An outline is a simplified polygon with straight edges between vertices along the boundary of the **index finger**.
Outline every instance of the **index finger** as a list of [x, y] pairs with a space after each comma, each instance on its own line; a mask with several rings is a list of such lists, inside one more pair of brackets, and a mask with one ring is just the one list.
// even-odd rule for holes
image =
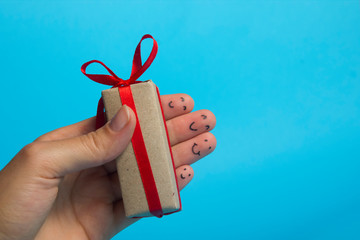
[[[54, 130], [39, 137], [34, 141], [48, 141], [59, 140], [78, 136], [83, 135], [96, 130], [95, 127], [95, 116], [90, 118], [86, 119], [77, 123]], [[185, 94], [172, 94], [168, 95], [161, 95], [161, 101], [164, 113], [165, 119], [168, 120], [181, 115], [191, 112], [194, 106], [194, 101], [189, 95]]]

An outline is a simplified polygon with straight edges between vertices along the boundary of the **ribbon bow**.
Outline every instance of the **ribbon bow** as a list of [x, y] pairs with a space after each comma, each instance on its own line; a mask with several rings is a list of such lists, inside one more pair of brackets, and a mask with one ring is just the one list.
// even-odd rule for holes
[[[157, 53], [158, 47], [156, 40], [150, 35], [146, 33], [142, 38], [137, 46], [134, 54], [131, 74], [128, 80], [125, 80], [119, 77], [109, 68], [105, 64], [100, 61], [96, 60], [92, 60], [83, 64], [81, 68], [82, 73], [89, 78], [94, 81], [105, 85], [109, 85], [113, 87], [117, 87], [128, 86], [135, 83], [137, 83], [140, 81], [136, 81], [148, 68], [152, 63], [155, 58]], [[144, 64], [142, 64], [141, 55], [141, 42], [150, 37], [153, 41], [153, 46], [150, 54]], [[102, 127], [105, 123], [104, 105], [101, 97], [98, 103], [96, 122], [96, 129]], [[93, 63], [98, 63], [102, 65], [111, 75], [101, 74], [90, 74], [86, 73], [86, 68]]]
[[[128, 105], [133, 110], [137, 120], [132, 139], [132, 144], [139, 170], [148, 204], [149, 210], [151, 214], [158, 217], [162, 217], [164, 213], [161, 204], [159, 195], [153, 174], [149, 159], [138, 118], [136, 109], [130, 86], [132, 84], [138, 83], [137, 79], [144, 73], [151, 64], [156, 56], [158, 48], [157, 42], [155, 40], [151, 35], [147, 34], [142, 37], [142, 38], [136, 48], [134, 56], [131, 74], [128, 80], [121, 79], [103, 63], [97, 60], [90, 61], [82, 65], [81, 70], [85, 76], [96, 82], [114, 87], [118, 87], [120, 97], [122, 102]], [[147, 60], [142, 65], [141, 56], [141, 42], [150, 37], [153, 41], [153, 46], [150, 54]], [[100, 63], [111, 75], [99, 74], [87, 74], [86, 71], [87, 66], [93, 63]], [[98, 104], [96, 123], [96, 128], [102, 127], [105, 123], [104, 104], [101, 97]], [[164, 122], [171, 158], [174, 165], [169, 138], [166, 127], [165, 119], [161, 105], [160, 95], [158, 89], [156, 88], [162, 113], [162, 118]], [[177, 211], [181, 210], [181, 201], [179, 196], [180, 207]], [[177, 182], [176, 177], [175, 180]]]

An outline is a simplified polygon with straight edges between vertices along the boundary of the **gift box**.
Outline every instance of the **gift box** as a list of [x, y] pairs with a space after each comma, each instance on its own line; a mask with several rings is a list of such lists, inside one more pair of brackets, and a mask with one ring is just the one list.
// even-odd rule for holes
[[[139, 122], [151, 169], [147, 169], [152, 172], [162, 211], [164, 214], [176, 211], [180, 208], [180, 202], [175, 173], [162, 111], [160, 104], [157, 88], [151, 80], [146, 82], [130, 85], [133, 99], [137, 114], [137, 121]], [[144, 185], [139, 169], [138, 161], [135, 154], [133, 145], [137, 143], [133, 140], [122, 154], [116, 159], [119, 178], [126, 216], [131, 217], [141, 217], [153, 215], [149, 209], [148, 200], [145, 192]], [[106, 118], [110, 120], [116, 113], [122, 105], [119, 88], [113, 88], [111, 89], [102, 91], [102, 98], [104, 102]]]
[[[124, 80], [115, 75], [105, 64], [97, 60], [93, 60], [86, 63], [81, 67], [82, 72], [92, 80], [99, 83], [114, 86], [110, 89], [102, 91], [102, 97], [99, 101], [96, 122], [96, 128], [100, 127], [113, 117], [124, 103], [134, 111], [137, 120], [133, 136], [131, 141], [125, 150], [116, 160], [117, 167], [126, 217], [143, 217], [154, 216], [161, 217], [165, 214], [173, 213], [181, 209], [181, 203], [172, 153], [163, 112], [160, 99], [159, 91], [155, 84], [150, 80], [143, 82], [136, 81], [146, 70], [150, 66], [156, 55], [158, 46], [155, 40], [152, 36], [145, 34], [137, 46], [135, 51], [131, 75], [128, 80]], [[146, 62], [142, 65], [141, 56], [141, 42], [147, 38], [153, 39], [153, 48]], [[93, 63], [100, 63], [111, 75], [99, 74], [90, 74], [86, 73], [86, 68]]]

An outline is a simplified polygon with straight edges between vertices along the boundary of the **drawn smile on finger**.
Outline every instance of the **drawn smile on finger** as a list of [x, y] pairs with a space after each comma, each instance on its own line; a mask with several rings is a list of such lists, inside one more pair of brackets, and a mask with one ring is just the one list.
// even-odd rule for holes
[[195, 151], [195, 147], [199, 145], [195, 143], [194, 143], [192, 147], [192, 152], [195, 156], [196, 155], [200, 156], [200, 151], [196, 152]]
[[173, 104], [172, 106], [173, 101], [170, 101], [168, 105], [170, 108], [174, 108]]
[[[183, 180], [186, 179], [186, 175], [188, 175], [189, 178], [191, 175], [190, 173], [188, 174], [185, 172], [186, 171], [186, 168], [183, 169], [185, 171], [183, 173], [180, 174], [181, 179], [183, 179]], [[183, 174], [185, 174], [183, 175]], [[184, 175], [185, 175], [185, 176]]]
[[199, 129], [193, 128], [193, 126], [195, 123], [196, 122], [192, 122], [189, 127], [190, 130], [192, 131], [196, 131]]

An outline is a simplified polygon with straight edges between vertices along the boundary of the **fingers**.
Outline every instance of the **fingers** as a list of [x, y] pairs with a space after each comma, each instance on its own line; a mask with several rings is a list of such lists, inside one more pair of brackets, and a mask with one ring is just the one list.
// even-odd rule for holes
[[216, 121], [215, 115], [211, 111], [207, 110], [200, 110], [195, 112], [194, 112], [181, 116], [172, 119], [167, 121], [167, 124], [169, 135], [171, 145], [174, 145], [192, 138], [204, 132], [212, 130], [215, 127]]
[[176, 167], [177, 183], [178, 181], [179, 190], [181, 190], [192, 180], [194, 173], [194, 172], [191, 166], [187, 165], [183, 165], [177, 168]]
[[165, 95], [161, 96], [161, 100], [163, 109], [164, 111], [165, 119], [168, 120], [181, 115], [188, 113], [192, 111], [194, 106], [194, 102], [192, 98], [189, 95], [185, 94], [173, 94], [169, 95]]
[[211, 153], [216, 147], [216, 139], [214, 135], [210, 132], [206, 132], [191, 139], [184, 142], [178, 144], [172, 147], [175, 166], [176, 167], [187, 164], [188, 165], [192, 164], [202, 158]]
[[[87, 119], [77, 123], [54, 130], [39, 137], [34, 141], [48, 141], [59, 140], [63, 139], [70, 138], [82, 135], [95, 131], [95, 126], [96, 116], [91, 118]], [[166, 120], [188, 113], [192, 111], [194, 106], [194, 101], [189, 95], [185, 94], [172, 94], [170, 95], [165, 95], [161, 96], [161, 100], [164, 112], [165, 118]]]
[[[179, 188], [179, 190], [181, 190], [193, 179], [194, 171], [192, 167], [188, 165], [183, 165], [181, 166], [176, 168], [176, 176]], [[114, 194], [114, 202], [121, 200], [122, 198], [121, 190], [119, 182], [118, 174], [119, 173], [115, 172], [111, 174], [110, 173], [109, 178], [110, 178]]]
[[[191, 164], [212, 151], [216, 145], [216, 141], [214, 137], [209, 137], [209, 141], [208, 143], [212, 150], [206, 148], [205, 140], [197, 138], [196, 141], [190, 141], [190, 139], [200, 135], [205, 132], [209, 131], [214, 128], [216, 121], [214, 114], [207, 110], [202, 110], [192, 113], [188, 113], [193, 109], [194, 103], [191, 97], [185, 94], [175, 94], [171, 95], [165, 95], [161, 97], [165, 116], [168, 119], [167, 124], [171, 143], [173, 146], [179, 144], [179, 145], [173, 148], [176, 167], [183, 164]], [[95, 117], [93, 117], [78, 123], [62, 128], [56, 130], [40, 137], [37, 141], [53, 141], [61, 139], [69, 139], [79, 137], [80, 139], [87, 138], [93, 139], [93, 133], [95, 129]], [[105, 169], [110, 173], [116, 171], [115, 163], [112, 160], [112, 162], [105, 164]], [[91, 141], [95, 143], [97, 141]]]
[[[116, 172], [111, 175], [111, 178], [112, 182], [114, 188], [118, 188], [114, 194], [118, 198], [114, 203], [114, 226], [118, 227], [114, 230], [114, 231], [112, 235], [115, 235], [132, 224], [141, 219], [142, 218], [128, 218], [124, 217], [125, 215], [125, 211], [123, 202], [121, 199], [121, 192], [119, 182], [117, 177], [117, 173]], [[191, 166], [187, 165], [183, 165], [183, 166], [177, 168], [176, 170], [176, 174], [178, 185], [180, 191], [193, 179], [194, 173], [194, 172]]]
[[49, 157], [41, 163], [48, 169], [47, 173], [51, 173], [51, 177], [61, 177], [69, 173], [93, 167], [102, 165], [116, 158], [127, 146], [131, 139], [135, 127], [136, 119], [132, 110], [128, 106], [123, 106], [113, 118], [113, 119], [101, 128], [93, 132], [76, 137], [57, 141], [46, 142], [46, 147], [42, 153], [43, 155]]
[[[176, 167], [185, 164], [191, 164], [195, 162], [213, 151], [216, 146], [216, 139], [213, 134], [206, 132], [214, 128], [216, 121], [214, 114], [207, 110], [202, 110], [184, 115], [167, 121], [168, 131], [173, 153], [174, 161]], [[107, 172], [111, 173], [116, 171], [116, 164], [114, 160], [104, 165]], [[193, 131], [188, 128], [193, 121], [192, 127], [198, 131]]]
[[[114, 226], [118, 226], [114, 230], [113, 235], [114, 235], [121, 231], [132, 224], [141, 219], [142, 218], [128, 218], [124, 217], [125, 215], [124, 205], [120, 194], [120, 198], [116, 201], [114, 203], [114, 222], [115, 220]], [[192, 180], [194, 173], [193, 169], [189, 166], [188, 165], [184, 165], [176, 169], [177, 180], [178, 182], [179, 190], [181, 190]], [[119, 188], [119, 183], [117, 180], [113, 185], [117, 184]], [[120, 188], [117, 189], [120, 191]]]

